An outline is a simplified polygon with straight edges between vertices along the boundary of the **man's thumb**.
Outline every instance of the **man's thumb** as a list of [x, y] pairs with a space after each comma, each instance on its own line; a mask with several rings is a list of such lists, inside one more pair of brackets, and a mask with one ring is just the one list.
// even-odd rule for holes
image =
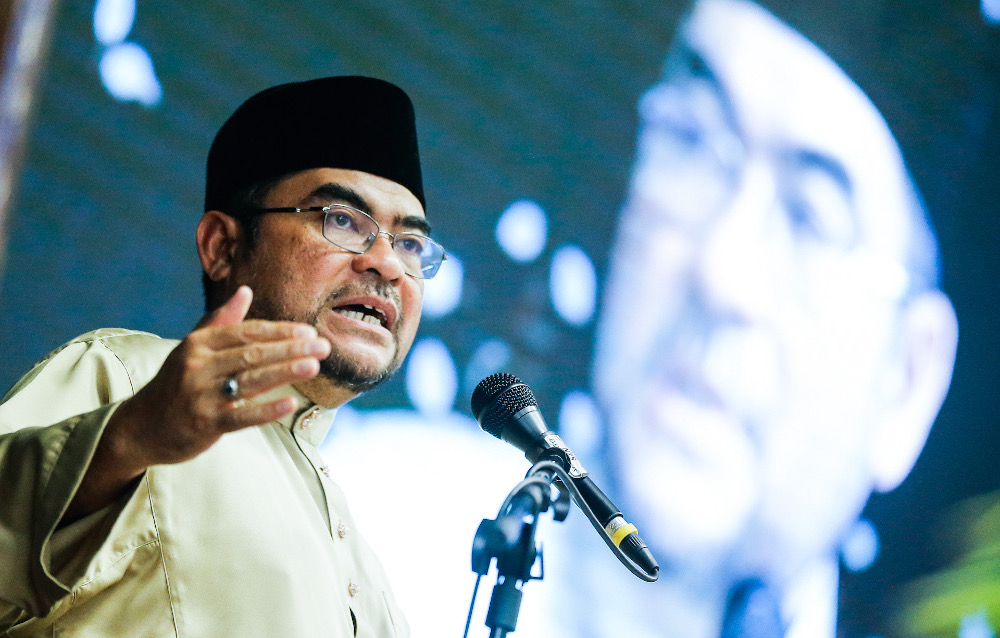
[[247, 285], [241, 285], [232, 296], [221, 306], [205, 316], [198, 327], [219, 327], [233, 325], [243, 320], [248, 312], [253, 296], [252, 290]]

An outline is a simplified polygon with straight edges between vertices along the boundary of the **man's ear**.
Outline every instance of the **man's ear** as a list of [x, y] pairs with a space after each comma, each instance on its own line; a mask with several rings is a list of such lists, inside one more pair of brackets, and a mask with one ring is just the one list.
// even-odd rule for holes
[[921, 452], [949, 388], [955, 360], [958, 336], [958, 325], [955, 312], [948, 298], [940, 291], [919, 294], [902, 309], [900, 323], [900, 347], [897, 358], [899, 382], [896, 386], [896, 396], [891, 397], [881, 418], [875, 423], [870, 460], [874, 489], [885, 492], [896, 488], [910, 472]]
[[238, 221], [233, 217], [217, 210], [211, 210], [205, 212], [197, 227], [196, 234], [196, 244], [203, 270], [211, 280], [218, 282], [229, 276], [233, 262], [242, 238], [242, 230]]

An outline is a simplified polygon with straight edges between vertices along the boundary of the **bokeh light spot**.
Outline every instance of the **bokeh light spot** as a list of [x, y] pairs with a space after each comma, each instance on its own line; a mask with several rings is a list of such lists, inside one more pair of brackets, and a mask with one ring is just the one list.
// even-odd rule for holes
[[537, 258], [544, 248], [547, 237], [547, 218], [541, 207], [535, 202], [523, 199], [514, 202], [502, 214], [496, 226], [496, 237], [499, 244], [507, 255], [518, 262], [530, 262]]
[[550, 272], [550, 292], [554, 308], [562, 319], [574, 326], [582, 326], [591, 320], [595, 310], [597, 290], [596, 271], [589, 257], [579, 247], [568, 245], [558, 249], [553, 257]]
[[426, 415], [435, 415], [449, 412], [454, 404], [458, 385], [456, 367], [447, 346], [438, 338], [426, 338], [417, 342], [412, 348], [406, 372], [406, 383], [407, 393], [411, 403], [418, 411]]
[[453, 311], [461, 302], [464, 271], [462, 263], [456, 256], [449, 254], [447, 261], [443, 264], [434, 278], [425, 281], [423, 301], [423, 314], [427, 317], [441, 317]]

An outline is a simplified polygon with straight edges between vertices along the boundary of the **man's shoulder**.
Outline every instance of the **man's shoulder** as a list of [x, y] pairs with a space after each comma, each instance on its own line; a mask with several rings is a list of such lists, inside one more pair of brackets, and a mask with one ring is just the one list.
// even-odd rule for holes
[[133, 393], [155, 375], [165, 358], [177, 346], [178, 340], [162, 338], [151, 333], [119, 328], [102, 328], [81, 335], [65, 343], [52, 351], [32, 367], [8, 392], [0, 402], [3, 403], [37, 380], [45, 380], [45, 384], [63, 385], [70, 381], [93, 377], [95, 381], [106, 383], [120, 378]]
[[140, 342], [171, 342], [176, 345], [177, 340], [171, 339], [166, 339], [152, 333], [142, 331], [123, 328], [99, 328], [83, 334], [67, 342], [67, 344], [78, 343], [97, 342], [95, 341], [106, 342], [127, 341], [132, 340]]
[[81, 335], [64, 344], [49, 354], [45, 360], [51, 359], [67, 351], [92, 352], [96, 349], [114, 356], [127, 368], [141, 366], [143, 362], [154, 362], [156, 369], [180, 341], [173, 339], [169, 339], [147, 332], [121, 328], [101, 328]]
[[63, 348], [80, 348], [84, 351], [99, 349], [106, 353], [110, 353], [125, 370], [129, 377], [134, 389], [143, 385], [155, 375], [164, 360], [180, 341], [173, 339], [164, 338], [151, 333], [121, 328], [102, 328], [81, 335], [64, 345]]
[[114, 352], [144, 351], [149, 349], [170, 351], [180, 342], [175, 339], [167, 339], [151, 333], [123, 328], [100, 328], [81, 335], [71, 340], [59, 348], [55, 352], [77, 344], [91, 345], [98, 344]]

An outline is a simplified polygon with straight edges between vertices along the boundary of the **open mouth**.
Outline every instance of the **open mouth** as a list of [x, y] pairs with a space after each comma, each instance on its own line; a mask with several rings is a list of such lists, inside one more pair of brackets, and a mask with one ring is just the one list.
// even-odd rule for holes
[[388, 323], [385, 314], [377, 308], [366, 304], [349, 304], [347, 305], [333, 308], [334, 311], [348, 318], [386, 328]]

